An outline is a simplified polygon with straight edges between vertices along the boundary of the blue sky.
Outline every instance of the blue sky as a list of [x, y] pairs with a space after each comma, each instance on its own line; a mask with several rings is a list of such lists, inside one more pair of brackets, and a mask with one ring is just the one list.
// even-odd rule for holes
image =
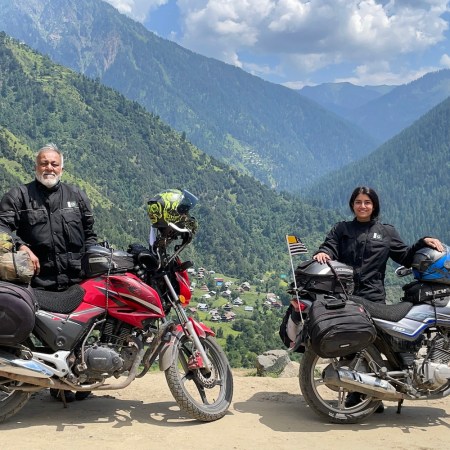
[[431, 71], [450, 67], [450, 0], [220, 0], [105, 0], [121, 12], [142, 23], [150, 30], [193, 51], [237, 66], [266, 80], [295, 88], [323, 83], [348, 81], [358, 85], [405, 84]]

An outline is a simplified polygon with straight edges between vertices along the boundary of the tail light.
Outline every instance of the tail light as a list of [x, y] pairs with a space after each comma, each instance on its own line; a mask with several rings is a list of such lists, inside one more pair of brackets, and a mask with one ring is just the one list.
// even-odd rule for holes
[[303, 312], [308, 309], [311, 304], [311, 302], [310, 301], [294, 298], [290, 302], [296, 312]]

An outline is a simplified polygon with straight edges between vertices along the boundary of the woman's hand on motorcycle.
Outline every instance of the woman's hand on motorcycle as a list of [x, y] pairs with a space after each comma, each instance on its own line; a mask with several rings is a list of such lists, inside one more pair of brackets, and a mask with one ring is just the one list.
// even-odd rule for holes
[[436, 250], [440, 252], [443, 252], [444, 250], [444, 246], [440, 240], [435, 238], [427, 237], [423, 240], [427, 246]]
[[327, 261], [331, 260], [331, 258], [327, 253], [323, 252], [320, 252], [316, 254], [312, 258], [322, 264], [326, 264]]
[[40, 265], [38, 257], [32, 252], [30, 248], [25, 245], [21, 245], [19, 248], [19, 251], [25, 251], [28, 253], [33, 264], [34, 270], [34, 274], [37, 275], [39, 274], [40, 270]]

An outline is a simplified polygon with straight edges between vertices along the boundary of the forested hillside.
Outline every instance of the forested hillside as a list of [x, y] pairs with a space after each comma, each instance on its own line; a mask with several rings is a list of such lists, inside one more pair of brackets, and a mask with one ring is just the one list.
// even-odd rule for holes
[[65, 154], [65, 180], [82, 186], [88, 193], [93, 203], [100, 237], [124, 248], [131, 240], [146, 242], [149, 226], [144, 207], [149, 196], [167, 188], [183, 187], [199, 196], [199, 204], [193, 212], [200, 224], [192, 255], [195, 262], [234, 276], [260, 277], [264, 272], [289, 270], [284, 234], [294, 232], [302, 236], [309, 247], [313, 247], [336, 218], [337, 214], [309, 206], [293, 196], [278, 194], [253, 179], [234, 170], [204, 154], [155, 116], [111, 89], [54, 63], [4, 34], [0, 34], [0, 108], [1, 112], [0, 137], [0, 186], [2, 193], [13, 184], [33, 179], [33, 152], [48, 141], [56, 142]]
[[47, 54], [55, 61], [98, 80], [122, 93], [128, 98], [136, 101], [179, 131], [203, 151], [279, 190], [298, 191], [316, 177], [356, 160], [375, 148], [375, 141], [357, 127], [318, 106], [313, 102], [282, 86], [266, 82], [235, 67], [191, 52], [169, 41], [160, 38], [100, 0], [0, 0], [0, 29], [43, 53]]
[[[386, 143], [369, 156], [331, 175], [317, 184], [310, 192], [310, 198], [319, 199], [325, 206], [342, 208], [343, 212], [348, 210], [347, 202], [353, 187], [364, 184], [371, 186], [379, 192], [381, 199], [382, 220], [395, 224], [403, 237], [411, 243], [421, 236], [435, 235], [450, 245], [450, 98], [434, 108], [413, 125]], [[325, 184], [332, 182], [333, 189], [324, 189]]]

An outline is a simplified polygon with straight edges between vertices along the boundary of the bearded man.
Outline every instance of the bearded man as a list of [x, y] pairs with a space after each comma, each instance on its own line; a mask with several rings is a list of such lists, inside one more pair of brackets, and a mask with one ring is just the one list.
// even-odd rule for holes
[[89, 200], [84, 192], [78, 188], [60, 181], [64, 169], [63, 165], [64, 157], [55, 144], [49, 143], [40, 149], [36, 155], [35, 180], [30, 183], [13, 188], [4, 195], [0, 203], [0, 230], [5, 231], [12, 235], [17, 249], [27, 251], [33, 261], [35, 273], [30, 285], [36, 288], [59, 291], [81, 281], [81, 257], [87, 247], [96, 244], [97, 238], [93, 228], [94, 220]]

